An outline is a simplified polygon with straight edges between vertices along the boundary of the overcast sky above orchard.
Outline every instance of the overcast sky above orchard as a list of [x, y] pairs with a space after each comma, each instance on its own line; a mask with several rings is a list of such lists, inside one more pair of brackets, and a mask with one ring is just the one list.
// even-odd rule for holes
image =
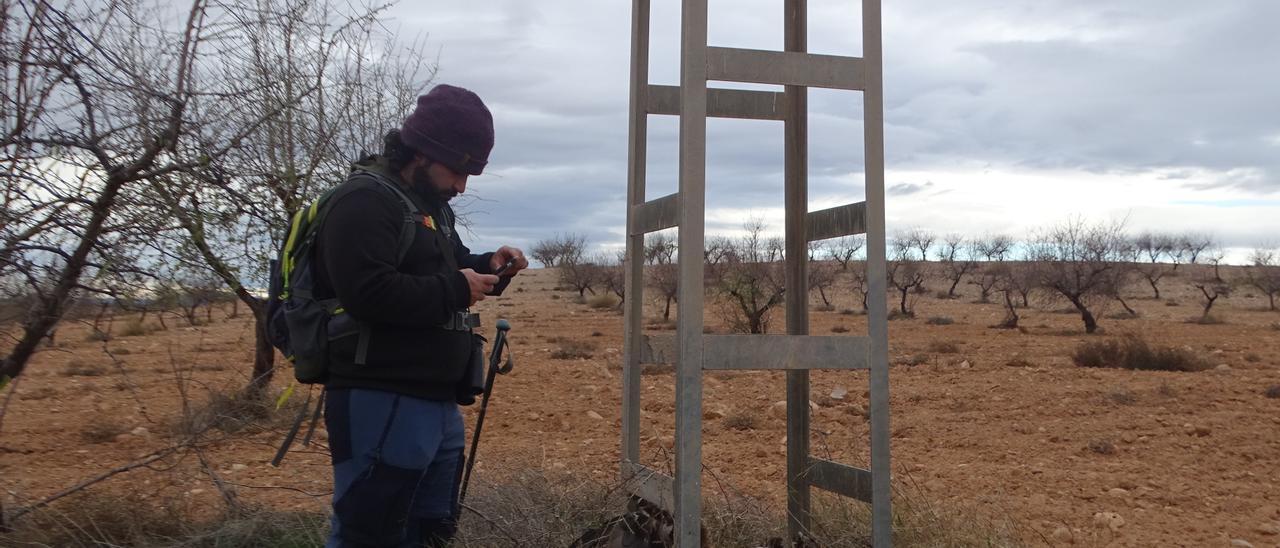
[[[886, 177], [889, 230], [920, 227], [939, 232], [1028, 234], [1034, 228], [1076, 217], [1092, 220], [1127, 219], [1131, 230], [1211, 232], [1227, 246], [1244, 248], [1280, 242], [1280, 33], [1280, 1], [1127, 0], [1123, 2], [1091, 0], [886, 0], [884, 10]], [[418, 0], [395, 6], [390, 21], [406, 37], [425, 32], [429, 51], [439, 55], [438, 80], [474, 89], [487, 101], [496, 118], [497, 144], [485, 175], [472, 180], [471, 189], [485, 200], [474, 205], [473, 249], [507, 242], [522, 245], [563, 232], [583, 233], [596, 245], [621, 244], [624, 225], [631, 2], [622, 0], [504, 0], [448, 2]], [[782, 176], [781, 123], [714, 119], [708, 123], [708, 230], [732, 234], [746, 218], [759, 217], [781, 230]], [[810, 209], [863, 200], [861, 95], [853, 92], [810, 91]], [[710, 0], [710, 45], [782, 50], [782, 0]], [[860, 9], [855, 1], [809, 1], [810, 52], [860, 56]], [[675, 84], [678, 80], [679, 0], [654, 0], [650, 83]], [[650, 116], [649, 197], [676, 191], [677, 120]]]

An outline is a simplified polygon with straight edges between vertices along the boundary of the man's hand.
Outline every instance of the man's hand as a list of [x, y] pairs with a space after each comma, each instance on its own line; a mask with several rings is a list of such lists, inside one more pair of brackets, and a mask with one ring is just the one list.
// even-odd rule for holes
[[518, 272], [527, 268], [529, 264], [523, 253], [520, 249], [508, 246], [501, 246], [494, 254], [491, 259], [490, 266], [492, 271], [496, 271], [508, 262], [512, 262], [511, 266], [506, 269], [502, 274], [503, 277], [512, 277]]
[[470, 297], [469, 307], [485, 299], [486, 293], [492, 292], [495, 286], [499, 281], [499, 276], [480, 274], [471, 269], [462, 269], [461, 271], [466, 278], [469, 285]]

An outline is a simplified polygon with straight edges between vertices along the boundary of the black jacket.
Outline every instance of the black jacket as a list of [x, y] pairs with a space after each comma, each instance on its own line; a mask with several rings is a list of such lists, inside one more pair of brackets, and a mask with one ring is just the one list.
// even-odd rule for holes
[[432, 222], [418, 223], [411, 246], [400, 265], [395, 262], [406, 207], [391, 191], [370, 186], [341, 195], [329, 210], [318, 235], [315, 259], [315, 296], [322, 299], [336, 296], [346, 314], [369, 327], [371, 333], [366, 364], [355, 364], [358, 335], [331, 340], [329, 388], [357, 387], [378, 389], [434, 400], [454, 400], [454, 384], [463, 376], [473, 348], [470, 333], [440, 328], [457, 312], [467, 308], [470, 298], [469, 284], [459, 269], [470, 268], [479, 273], [491, 273], [489, 262], [493, 253], [471, 254], [454, 229], [454, 216], [447, 203], [424, 189], [412, 189], [387, 168], [384, 158], [373, 156], [357, 164], [357, 168], [378, 172], [398, 184]]

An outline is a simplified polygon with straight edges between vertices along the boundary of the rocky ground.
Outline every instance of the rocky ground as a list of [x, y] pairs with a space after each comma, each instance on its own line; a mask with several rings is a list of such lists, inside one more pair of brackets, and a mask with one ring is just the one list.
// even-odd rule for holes
[[[1137, 319], [1102, 318], [1103, 334], [1085, 336], [1079, 318], [1050, 303], [1021, 311], [1023, 330], [990, 329], [1004, 316], [998, 305], [974, 303], [974, 287], [963, 287], [959, 300], [920, 296], [916, 318], [890, 322], [893, 469], [898, 487], [937, 506], [963, 508], [1012, 527], [1032, 545], [1202, 546], [1280, 546], [1280, 397], [1267, 397], [1266, 390], [1280, 384], [1280, 313], [1266, 311], [1266, 299], [1241, 288], [1214, 307], [1222, 324], [1202, 325], [1185, 321], [1200, 315], [1196, 291], [1182, 278], [1169, 278], [1161, 300], [1141, 298], [1142, 288], [1133, 288]], [[171, 328], [144, 335], [88, 341], [89, 327], [73, 322], [58, 331], [58, 346], [41, 352], [10, 397], [0, 436], [0, 478], [6, 508], [18, 507], [168, 446], [182, 429], [185, 392], [190, 416], [202, 410], [211, 394], [229, 395], [245, 384], [252, 355], [252, 326], [246, 315], [228, 319], [224, 309], [210, 325]], [[607, 482], [616, 477], [620, 435], [621, 315], [574, 302], [575, 293], [557, 290], [554, 271], [529, 271], [502, 297], [479, 306], [489, 327], [498, 316], [511, 320], [516, 370], [498, 379], [475, 475], [490, 478], [521, 467], [575, 471]], [[780, 503], [785, 469], [784, 379], [780, 373], [710, 373], [705, 380], [704, 460], [709, 474], [708, 497], [732, 489]], [[267, 416], [268, 430], [211, 431], [205, 457], [209, 470], [243, 498], [286, 509], [321, 510], [328, 502], [329, 466], [323, 446], [294, 450], [280, 469], [268, 465], [292, 407]], [[841, 462], [864, 465], [867, 459], [866, 374], [814, 372], [813, 452]], [[1074, 366], [1069, 356], [1080, 343], [1134, 335], [1154, 344], [1188, 348], [1211, 361], [1211, 370], [1191, 373], [1090, 369]], [[144, 498], [177, 494], [197, 507], [218, 505], [220, 494], [196, 458], [124, 472], [93, 488], [128, 491]], [[674, 385], [669, 371], [650, 370], [643, 377], [643, 451], [652, 466], [666, 468], [672, 452]], [[814, 310], [812, 334], [865, 333], [865, 322], [846, 289], [830, 311]], [[714, 331], [726, 332], [716, 310], [706, 315]], [[290, 385], [286, 372], [274, 380], [276, 394]], [[121, 316], [112, 327], [116, 334], [130, 319]], [[305, 398], [299, 389], [286, 407]], [[780, 310], [773, 331], [784, 328]]]

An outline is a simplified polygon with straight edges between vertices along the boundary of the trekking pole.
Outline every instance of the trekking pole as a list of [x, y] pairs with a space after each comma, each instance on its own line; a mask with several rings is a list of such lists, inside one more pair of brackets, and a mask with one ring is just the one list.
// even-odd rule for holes
[[476, 460], [475, 456], [495, 378], [499, 374], [507, 374], [512, 368], [513, 362], [509, 351], [505, 363], [500, 363], [504, 347], [508, 347], [506, 334], [510, 329], [509, 321], [500, 318], [497, 322], [497, 333], [494, 340], [494, 345], [490, 355], [487, 374], [483, 391], [480, 409], [478, 414], [469, 452], [465, 457], [466, 462], [457, 505], [461, 507], [465, 498], [472, 469]]

